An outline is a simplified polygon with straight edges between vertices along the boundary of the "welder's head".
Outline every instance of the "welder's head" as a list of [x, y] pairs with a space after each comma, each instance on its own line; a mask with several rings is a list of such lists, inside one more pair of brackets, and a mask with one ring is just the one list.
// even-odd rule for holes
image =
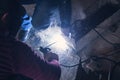
[[2, 31], [6, 31], [6, 29], [9, 33], [9, 35], [15, 36], [17, 32], [21, 25], [22, 21], [22, 17], [25, 13], [25, 9], [15, 0], [0, 0], [0, 30]]

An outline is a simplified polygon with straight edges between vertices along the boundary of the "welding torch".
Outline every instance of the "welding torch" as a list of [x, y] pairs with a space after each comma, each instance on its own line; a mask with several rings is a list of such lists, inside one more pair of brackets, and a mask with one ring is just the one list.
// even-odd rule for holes
[[50, 50], [52, 49], [48, 48], [57, 42], [54, 42], [50, 44], [43, 48], [41, 45], [39, 49], [42, 53], [46, 54], [52, 51]]
[[58, 55], [50, 51], [52, 50], [48, 47], [50, 46], [54, 44], [55, 44], [55, 42], [51, 44], [46, 47], [42, 47], [40, 46], [39, 50], [44, 54], [44, 58], [48, 61], [51, 62], [49, 61], [55, 60], [59, 60], [59, 59]]

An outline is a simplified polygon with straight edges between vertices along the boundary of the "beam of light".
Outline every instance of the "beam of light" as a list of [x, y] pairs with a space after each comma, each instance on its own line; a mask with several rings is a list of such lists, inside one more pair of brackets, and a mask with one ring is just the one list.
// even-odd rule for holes
[[40, 46], [47, 46], [48, 44], [55, 43], [48, 47], [51, 48], [52, 50], [52, 51], [60, 54], [64, 54], [66, 50], [67, 51], [71, 49], [71, 47], [74, 48], [73, 44], [72, 43], [62, 32], [60, 27], [56, 26], [51, 26], [49, 27], [45, 30], [38, 32], [37, 34], [41, 39], [41, 43], [42, 45]]

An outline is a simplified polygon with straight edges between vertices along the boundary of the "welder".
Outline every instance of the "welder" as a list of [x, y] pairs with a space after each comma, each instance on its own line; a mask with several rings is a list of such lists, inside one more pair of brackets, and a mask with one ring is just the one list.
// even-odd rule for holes
[[44, 55], [44, 59], [42, 59], [38, 54], [40, 53], [35, 53], [29, 46], [22, 42], [19, 42], [21, 41], [15, 39], [15, 35], [20, 27], [23, 21], [24, 11], [22, 12], [20, 11], [24, 10], [22, 6], [15, 0], [0, 0], [0, 80], [59, 80], [61, 72], [61, 71], [58, 60], [59, 60], [57, 55], [56, 54], [51, 52], [51, 53]]

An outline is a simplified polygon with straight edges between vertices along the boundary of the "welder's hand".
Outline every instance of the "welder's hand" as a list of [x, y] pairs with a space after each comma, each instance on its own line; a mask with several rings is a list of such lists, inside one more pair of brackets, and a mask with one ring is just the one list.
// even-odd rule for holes
[[53, 60], [59, 60], [59, 58], [57, 54], [50, 52], [46, 54], [44, 54], [44, 56], [45, 60], [49, 62], [51, 62]]

